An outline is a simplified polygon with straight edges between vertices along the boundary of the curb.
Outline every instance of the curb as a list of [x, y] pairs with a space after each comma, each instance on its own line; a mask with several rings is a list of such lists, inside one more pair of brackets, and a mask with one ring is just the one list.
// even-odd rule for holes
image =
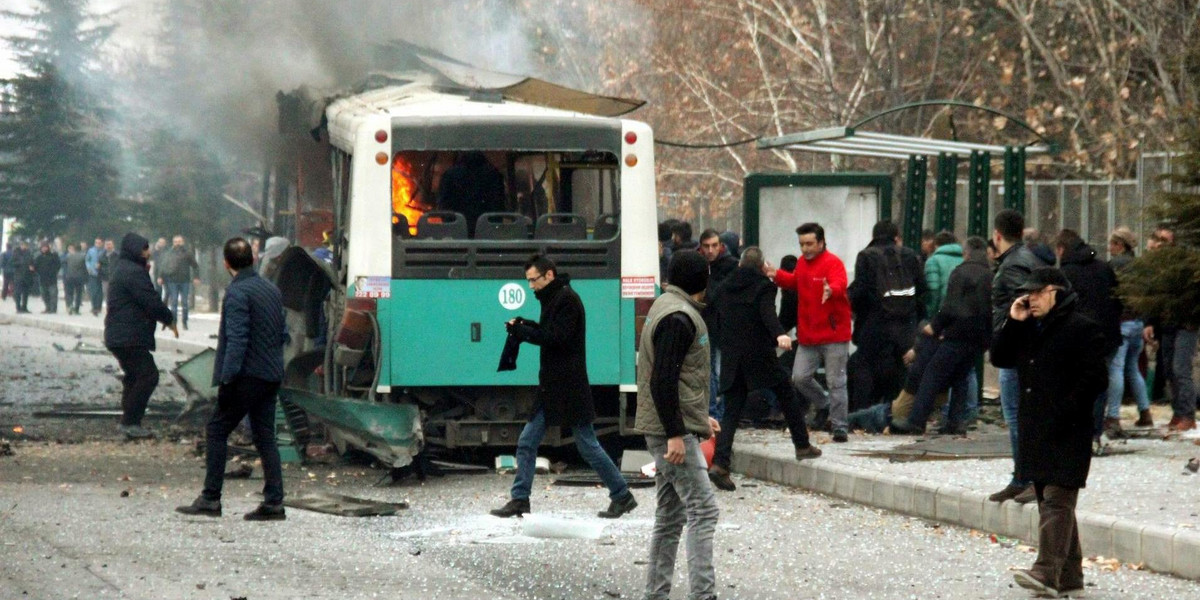
[[[4, 317], [0, 317], [0, 321], [36, 328], [69, 335], [77, 335], [92, 338], [103, 339], [104, 331], [103, 327], [59, 322], [41, 319], [27, 315], [7, 315]], [[155, 336], [157, 351], [177, 352], [187, 354], [195, 354], [213, 346], [202, 343], [172, 338], [164, 338]]]
[[[735, 443], [732, 465], [733, 472], [778, 484], [805, 489], [870, 506], [949, 524], [962, 526], [1020, 540], [1036, 546], [1039, 520], [1036, 503], [1021, 505], [1010, 501], [999, 504], [988, 501], [986, 494], [954, 485], [894, 476], [819, 459], [800, 462], [766, 454], [758, 447]], [[1142, 564], [1151, 570], [1193, 580], [1200, 579], [1200, 532], [1142, 523], [1084, 511], [1076, 511], [1080, 540], [1085, 556], [1101, 556], [1118, 559], [1123, 563]]]

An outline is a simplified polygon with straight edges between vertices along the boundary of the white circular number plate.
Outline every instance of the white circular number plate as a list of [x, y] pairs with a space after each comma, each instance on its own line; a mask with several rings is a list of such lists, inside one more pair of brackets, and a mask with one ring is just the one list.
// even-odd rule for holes
[[522, 307], [525, 302], [526, 296], [526, 291], [520, 284], [512, 283], [503, 285], [499, 292], [499, 301], [502, 307], [508, 310], [516, 310]]

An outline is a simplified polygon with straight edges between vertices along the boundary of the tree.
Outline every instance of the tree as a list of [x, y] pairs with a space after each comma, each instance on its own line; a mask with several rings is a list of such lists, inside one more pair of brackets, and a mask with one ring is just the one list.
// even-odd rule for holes
[[[1200, 325], [1200, 113], [1196, 112], [1200, 104], [1193, 93], [1181, 107], [1177, 137], [1184, 151], [1173, 161], [1173, 171], [1165, 177], [1172, 185], [1168, 190], [1159, 193], [1155, 203], [1148, 208], [1149, 215], [1159, 220], [1174, 232], [1175, 244], [1155, 251], [1147, 252], [1123, 273], [1119, 291], [1123, 300], [1137, 312], [1173, 325], [1192, 326]], [[1200, 39], [1196, 39], [1185, 59], [1192, 90], [1196, 90], [1200, 81]]]
[[5, 17], [27, 24], [32, 33], [5, 37], [24, 71], [7, 82], [10, 93], [9, 110], [0, 121], [0, 212], [18, 217], [24, 229], [34, 234], [52, 235], [70, 232], [89, 233], [84, 226], [95, 227], [100, 221], [111, 221], [121, 185], [116, 160], [119, 148], [109, 126], [112, 112], [104, 103], [96, 60], [113, 27], [87, 11], [87, 0], [44, 0], [30, 13], [3, 11]]

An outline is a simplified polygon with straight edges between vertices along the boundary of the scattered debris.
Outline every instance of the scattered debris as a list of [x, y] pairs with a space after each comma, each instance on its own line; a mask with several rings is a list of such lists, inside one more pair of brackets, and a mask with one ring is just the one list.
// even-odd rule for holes
[[530, 513], [524, 516], [521, 527], [522, 534], [533, 538], [556, 539], [584, 539], [595, 540], [601, 537], [605, 525], [600, 523], [587, 521], [579, 519], [571, 519]]
[[495, 470], [500, 474], [508, 474], [515, 473], [517, 467], [515, 455], [499, 455], [495, 457]]
[[561, 461], [550, 464], [550, 471], [554, 474], [561, 474], [565, 472], [568, 468], [567, 463]]
[[[103, 346], [87, 343], [79, 340], [74, 347], [69, 351], [84, 354], [108, 355], [111, 353]], [[52, 347], [59, 352], [67, 352], [66, 348], [60, 344], [56, 343], [52, 343]]]
[[400, 510], [405, 510], [409, 508], [408, 502], [389, 503], [335, 494], [311, 492], [292, 496], [287, 496], [284, 501], [284, 505], [288, 507], [341, 516], [395, 516]]
[[989, 536], [989, 540], [993, 543], [997, 544], [1005, 548], [1012, 548], [1018, 546], [1018, 540], [993, 534]]
[[225, 479], [250, 479], [253, 473], [253, 468], [251, 464], [247, 463], [242, 463], [232, 470], [228, 471], [224, 474]]
[[1187, 470], [1193, 473], [1197, 473], [1200, 469], [1200, 459], [1195, 458], [1191, 458], [1187, 463], [1185, 467]]
[[0, 440], [0, 456], [10, 456], [14, 455], [10, 442], [6, 440]]
[[462, 473], [466, 474], [483, 473], [489, 472], [486, 466], [461, 463], [456, 463], [447, 461], [435, 460], [431, 460], [430, 464], [438, 469], [443, 473]]
[[[604, 485], [599, 476], [594, 473], [586, 473], [588, 474], [570, 475], [565, 475], [557, 477], [552, 484], [558, 486], [581, 487], [591, 487]], [[637, 475], [622, 474], [630, 488], [646, 488], [654, 486], [654, 478]]]
[[637, 473], [642, 471], [644, 465], [654, 463], [654, 459], [650, 452], [637, 450], [625, 450], [622, 454], [620, 469], [622, 473]]
[[130, 495], [130, 491], [129, 489], [125, 489], [120, 492], [120, 497], [123, 498], [128, 498]]

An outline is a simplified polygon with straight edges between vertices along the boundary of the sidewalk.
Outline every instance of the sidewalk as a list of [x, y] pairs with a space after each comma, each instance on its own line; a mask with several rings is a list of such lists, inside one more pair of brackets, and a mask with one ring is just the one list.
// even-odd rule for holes
[[[1018, 539], [1036, 545], [1038, 517], [1036, 504], [992, 503], [985, 498], [1008, 483], [1012, 468], [1011, 459], [926, 460], [903, 462], [861, 455], [911, 443], [918, 437], [852, 434], [849, 444], [832, 444], [825, 433], [813, 436], [825, 454], [819, 459], [797, 462], [786, 432], [751, 429], [739, 432], [732, 466], [735, 473], [809, 490], [884, 509]], [[1113, 442], [1117, 454], [1093, 459], [1087, 488], [1081, 491], [1077, 513], [1084, 556], [1110, 558], [1191, 579], [1200, 579], [1200, 476], [1184, 470], [1189, 457], [1200, 456], [1200, 447], [1191, 440], [1144, 439]], [[1003, 430], [987, 425], [984, 430], [992, 434]]]
[[[34, 327], [71, 335], [78, 335], [89, 339], [90, 343], [102, 343], [104, 326], [104, 311], [98, 316], [91, 315], [86, 298], [80, 315], [67, 315], [61, 296], [59, 302], [59, 312], [52, 314], [42, 314], [43, 304], [39, 297], [31, 297], [29, 302], [30, 314], [17, 314], [15, 304], [11, 298], [0, 303], [0, 318], [4, 321]], [[172, 351], [191, 355], [209, 347], [216, 348], [219, 313], [189, 313], [189, 330], [180, 330], [180, 336], [177, 340], [171, 331], [163, 331], [160, 324], [156, 329], [156, 342], [158, 351]]]

